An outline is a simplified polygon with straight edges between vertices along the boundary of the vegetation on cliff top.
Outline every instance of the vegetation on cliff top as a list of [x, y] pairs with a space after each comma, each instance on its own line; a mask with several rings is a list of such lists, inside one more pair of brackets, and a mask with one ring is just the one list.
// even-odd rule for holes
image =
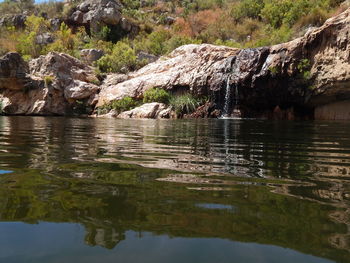
[[[0, 14], [27, 14], [24, 28], [16, 28], [12, 26], [0, 26], [0, 55], [10, 51], [20, 52], [27, 59], [34, 58], [52, 51], [64, 52], [79, 58], [81, 48], [95, 48], [103, 50], [106, 54], [96, 64], [102, 72], [123, 72], [137, 69], [146, 64], [145, 60], [139, 59], [137, 55], [142, 51], [157, 56], [167, 54], [177, 47], [189, 43], [208, 43], [238, 47], [254, 47], [275, 44], [287, 41], [304, 33], [312, 26], [319, 26], [329, 17], [342, 9], [344, 0], [199, 0], [167, 1], [147, 0], [143, 1], [135, 0], [122, 0], [123, 8], [123, 16], [139, 26], [140, 30], [137, 35], [128, 37], [116, 43], [113, 36], [114, 32], [107, 27], [103, 27], [100, 34], [91, 36], [82, 28], [73, 30], [63, 22], [57, 31], [52, 29], [49, 22], [49, 18], [59, 18], [64, 21], [72, 7], [77, 6], [82, 0], [72, 0], [70, 4], [59, 2], [51, 2], [35, 4], [33, 0], [6, 0], [0, 4]], [[39, 39], [49, 32], [52, 36], [52, 40], [42, 44]]]

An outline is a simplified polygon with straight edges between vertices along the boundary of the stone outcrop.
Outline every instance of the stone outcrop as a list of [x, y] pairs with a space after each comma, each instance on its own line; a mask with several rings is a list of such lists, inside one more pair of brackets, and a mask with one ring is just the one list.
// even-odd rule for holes
[[125, 35], [131, 35], [135, 36], [139, 30], [138, 26], [122, 16], [122, 11], [123, 5], [117, 0], [86, 0], [80, 4], [76, 7], [72, 8], [69, 13], [70, 13], [65, 22], [71, 26], [79, 27], [81, 26], [85, 27], [90, 34], [99, 34], [104, 26], [106, 26], [113, 30], [117, 31], [121, 38]]
[[84, 62], [85, 62], [91, 65], [91, 64], [99, 59], [104, 55], [104, 51], [103, 50], [95, 49], [84, 49], [80, 51], [80, 54]]
[[[189, 92], [199, 95], [211, 96], [214, 100], [218, 109], [222, 109], [225, 102], [226, 87], [239, 92], [231, 92], [229, 102], [238, 99], [242, 115], [256, 117], [269, 115], [278, 107], [282, 111], [287, 111], [290, 119], [296, 116], [312, 115], [315, 108], [350, 98], [350, 47], [349, 43], [350, 29], [350, 8], [339, 15], [328, 20], [319, 28], [308, 31], [304, 36], [289, 42], [274, 46], [240, 50], [232, 48], [205, 44], [199, 45], [188, 45], [180, 47], [174, 51], [168, 56], [160, 59], [133, 73], [129, 74], [127, 80], [115, 83], [110, 81], [103, 84], [97, 106], [128, 96], [139, 99], [146, 90], [155, 87], [163, 88], [175, 92]], [[233, 111], [235, 107], [231, 106], [229, 110]]]
[[22, 14], [16, 14], [14, 15], [5, 15], [1, 17], [0, 18], [0, 27], [14, 27], [17, 29], [22, 29], [25, 27], [25, 23], [27, 18], [27, 16]]
[[122, 82], [114, 83], [109, 80], [114, 77], [110, 77], [102, 85], [98, 106], [101, 106], [111, 101], [120, 99], [126, 96], [137, 98], [141, 96], [146, 90], [155, 87], [159, 87], [171, 90], [188, 90], [199, 94], [203, 94], [207, 93], [208, 89], [213, 89], [221, 84], [226, 79], [225, 70], [227, 59], [235, 55], [239, 50], [227, 47], [204, 44], [202, 45], [189, 45], [183, 46], [175, 50], [165, 59], [160, 59], [129, 75], [127, 80]]
[[84, 104], [84, 107], [93, 107], [96, 102], [95, 96], [99, 91], [99, 86], [92, 84], [97, 81], [92, 69], [69, 55], [52, 52], [49, 54], [30, 61], [29, 65], [16, 53], [9, 53], [0, 59], [0, 99], [5, 114], [38, 115], [62, 115], [71, 114], [77, 103]]
[[171, 113], [171, 109], [166, 105], [162, 103], [152, 102], [154, 103], [147, 103], [140, 106], [129, 111], [127, 111], [123, 112], [116, 116], [118, 118], [124, 119], [135, 118], [147, 118], [151, 119], [162, 118], [169, 118]]

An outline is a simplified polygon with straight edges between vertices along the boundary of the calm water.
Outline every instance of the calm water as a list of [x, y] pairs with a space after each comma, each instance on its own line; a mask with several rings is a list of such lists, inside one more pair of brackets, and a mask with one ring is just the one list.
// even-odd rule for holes
[[48, 118], [34, 117], [0, 117], [0, 262], [66, 262], [216, 262], [254, 263], [291, 262], [350, 262], [350, 122], [280, 122], [249, 120], [178, 120], [170, 121]]

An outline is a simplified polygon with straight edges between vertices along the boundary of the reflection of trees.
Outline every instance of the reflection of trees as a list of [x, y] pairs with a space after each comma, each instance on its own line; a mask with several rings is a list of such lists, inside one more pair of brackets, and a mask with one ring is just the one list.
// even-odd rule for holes
[[[237, 185], [230, 191], [207, 192], [190, 190], [176, 184], [145, 180], [167, 175], [168, 171], [148, 169], [130, 165], [118, 165], [98, 163], [90, 163], [94, 170], [90, 172], [85, 164], [76, 163], [62, 166], [59, 172], [66, 176], [50, 176], [39, 174], [36, 169], [1, 177], [0, 200], [1, 200], [0, 217], [2, 221], [22, 221], [32, 223], [40, 221], [57, 222], [76, 222], [85, 226], [86, 232], [85, 242], [90, 245], [96, 245], [112, 248], [125, 238], [125, 231], [132, 230], [138, 232], [144, 231], [180, 237], [215, 237], [247, 242], [255, 242], [265, 244], [272, 244], [298, 250], [302, 252], [346, 262], [349, 253], [344, 250], [349, 248], [348, 244], [335, 250], [332, 241], [335, 233], [341, 235], [347, 233], [345, 225], [331, 221], [328, 215], [340, 211], [327, 205], [272, 193], [268, 188], [261, 186]], [[220, 204], [233, 209], [213, 209], [197, 204]], [[75, 171], [81, 171], [82, 174], [87, 173], [89, 180], [73, 177]]]
[[[263, 122], [207, 120], [191, 121], [136, 121], [48, 118], [0, 118], [0, 164], [19, 169], [15, 174], [1, 176], [0, 201], [0, 218], [4, 221], [22, 221], [35, 223], [39, 220], [55, 222], [77, 222], [83, 224], [86, 230], [86, 243], [111, 248], [124, 239], [126, 230], [147, 231], [174, 236], [197, 237], [217, 237], [235, 240], [283, 246], [345, 262], [349, 252], [349, 212], [350, 187], [346, 179], [349, 175], [347, 161], [350, 157], [349, 142], [343, 138], [330, 137], [327, 131], [320, 132], [315, 125], [301, 125], [296, 122], [285, 122], [279, 123]], [[221, 191], [205, 192], [189, 190], [183, 185], [154, 181], [173, 172], [164, 168], [199, 172], [224, 173], [227, 180], [234, 180], [234, 176], [279, 178], [290, 179], [286, 185], [284, 179], [276, 183], [275, 191], [284, 195], [275, 194], [263, 186], [236, 185], [231, 187], [233, 191]], [[197, 203], [227, 204], [236, 208], [231, 211], [210, 209], [196, 206]], [[154, 166], [163, 169], [151, 169], [132, 165], [136, 163], [148, 167]], [[298, 185], [293, 185], [293, 180], [298, 180]], [[290, 196], [302, 197], [303, 201]]]

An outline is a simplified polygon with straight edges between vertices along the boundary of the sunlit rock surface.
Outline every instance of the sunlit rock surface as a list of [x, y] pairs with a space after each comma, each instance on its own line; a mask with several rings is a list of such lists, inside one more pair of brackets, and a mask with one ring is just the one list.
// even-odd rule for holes
[[71, 112], [74, 106], [77, 102], [84, 103], [88, 107], [97, 102], [94, 98], [100, 87], [92, 83], [97, 81], [92, 69], [78, 60], [66, 54], [51, 52], [49, 54], [30, 61], [29, 65], [16, 53], [9, 53], [0, 59], [0, 99], [3, 111], [7, 114], [38, 115], [65, 115]]
[[[188, 45], [180, 47], [174, 51], [170, 55], [150, 64], [136, 72], [130, 74], [128, 79], [122, 82], [114, 83], [107, 82], [103, 84], [98, 104], [99, 107], [111, 101], [127, 96], [138, 98], [149, 88], [160, 87], [174, 92], [183, 91], [189, 91], [197, 95], [209, 95], [213, 97], [219, 108], [223, 106], [225, 97], [225, 89], [228, 80], [231, 88], [237, 87], [239, 91], [239, 101], [243, 116], [266, 116], [274, 111], [277, 106], [283, 110], [291, 111], [293, 116], [312, 115], [314, 108], [350, 97], [350, 48], [349, 44], [350, 26], [350, 8], [341, 14], [326, 21], [323, 26], [309, 31], [302, 37], [286, 43], [274, 46], [240, 50], [226, 47], [205, 44], [199, 45]], [[232, 95], [229, 99], [233, 100]]]

